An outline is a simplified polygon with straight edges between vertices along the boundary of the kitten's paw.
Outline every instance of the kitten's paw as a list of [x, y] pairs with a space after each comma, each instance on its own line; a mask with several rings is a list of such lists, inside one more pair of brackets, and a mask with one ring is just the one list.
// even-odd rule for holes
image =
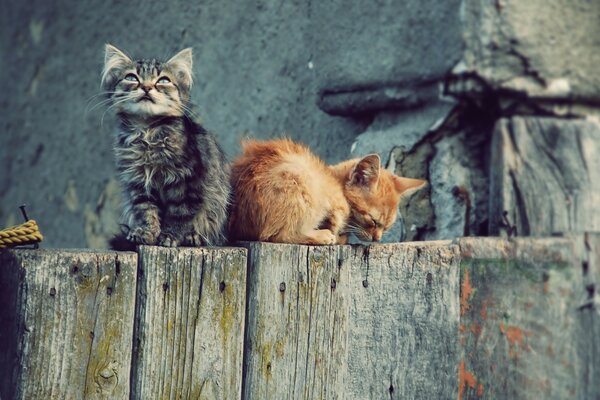
[[205, 245], [205, 241], [203, 240], [201, 235], [196, 233], [190, 233], [185, 235], [183, 240], [182, 245], [195, 247], [199, 247]]
[[337, 237], [328, 229], [320, 229], [309, 233], [306, 237], [307, 237], [307, 244], [318, 245], [332, 245], [337, 243]]
[[169, 233], [161, 233], [158, 238], [158, 244], [159, 246], [170, 247], [176, 247], [179, 245], [179, 241], [175, 238], [175, 236]]
[[137, 244], [153, 245], [156, 244], [158, 233], [150, 229], [139, 227], [135, 227], [137, 228], [130, 229], [126, 236], [127, 240]]

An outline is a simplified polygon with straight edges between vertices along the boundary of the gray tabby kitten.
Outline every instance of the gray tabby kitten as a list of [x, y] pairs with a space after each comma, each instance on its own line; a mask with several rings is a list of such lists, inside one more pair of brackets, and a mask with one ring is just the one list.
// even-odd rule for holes
[[133, 243], [174, 247], [180, 245], [194, 246], [223, 244], [225, 240], [225, 228], [230, 192], [229, 176], [230, 170], [216, 141], [195, 119], [190, 109], [190, 91], [192, 84], [192, 52], [190, 48], [183, 50], [167, 61], [147, 60], [134, 61], [114, 46], [107, 44], [105, 50], [105, 62], [102, 78], [103, 89], [108, 93], [120, 122], [115, 141], [116, 163], [124, 194], [123, 230], [128, 240]]

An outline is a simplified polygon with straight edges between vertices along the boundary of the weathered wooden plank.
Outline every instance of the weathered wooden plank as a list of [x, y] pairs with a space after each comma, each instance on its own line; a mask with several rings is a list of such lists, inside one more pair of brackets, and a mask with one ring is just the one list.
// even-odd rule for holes
[[350, 246], [314, 247], [266, 243], [248, 243], [249, 253], [247, 320], [245, 340], [245, 360], [244, 399], [287, 399], [344, 398], [342, 381], [346, 360], [346, 339], [349, 292], [348, 291]]
[[103, 399], [128, 398], [130, 385], [131, 344], [133, 332], [137, 256], [133, 253], [119, 253], [102, 251], [24, 250], [0, 251], [0, 303], [3, 309], [0, 316], [0, 398], [5, 399]]
[[491, 147], [490, 214], [490, 234], [500, 234], [503, 212], [507, 210], [510, 223], [516, 225], [518, 234], [522, 236], [550, 236], [557, 233], [593, 231], [600, 231], [600, 214], [597, 209], [600, 202], [600, 145], [600, 124], [586, 120], [571, 120], [536, 117], [514, 117], [500, 119], [496, 125]]
[[205, 399], [235, 399], [241, 396], [243, 342], [246, 282], [246, 248], [181, 248], [175, 249], [141, 246], [139, 252], [138, 292], [136, 308], [136, 327], [134, 347], [132, 399], [165, 399], [182, 398]]
[[580, 380], [578, 390], [580, 399], [600, 399], [600, 393], [600, 233], [589, 233], [584, 236], [582, 252], [582, 266], [584, 273], [585, 295], [578, 309], [580, 338], [578, 349], [581, 369]]
[[348, 330], [348, 363], [347, 378], [343, 389], [348, 399], [428, 399], [455, 398], [458, 369], [457, 343], [459, 318], [459, 259], [457, 246], [442, 242], [417, 242], [353, 248], [350, 264], [350, 283], [349, 288], [351, 295]]
[[443, 398], [456, 392], [458, 316], [458, 249], [446, 242], [389, 245], [315, 247], [260, 243], [250, 243], [245, 363], [245, 377], [244, 398], [304, 399], [323, 398]]
[[510, 241], [496, 238], [464, 238], [459, 240], [461, 252], [461, 308], [460, 343], [462, 350], [459, 375], [459, 399], [468, 398], [552, 399], [585, 398], [578, 390], [581, 363], [577, 351], [581, 336], [578, 323], [577, 308], [583, 292], [581, 265], [577, 261], [573, 240], [559, 238], [541, 239], [523, 238]]

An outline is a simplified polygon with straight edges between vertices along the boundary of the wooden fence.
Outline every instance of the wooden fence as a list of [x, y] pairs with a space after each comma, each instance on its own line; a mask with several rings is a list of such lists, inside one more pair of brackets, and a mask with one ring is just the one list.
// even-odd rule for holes
[[238, 248], [172, 249], [142, 246], [137, 254], [104, 251], [12, 250], [0, 253], [0, 399], [307, 399], [568, 398], [591, 399], [600, 397], [600, 316], [596, 282], [600, 282], [600, 234], [570, 238], [530, 239], [466, 238], [455, 241], [423, 242], [382, 245], [314, 247], [250, 242]]

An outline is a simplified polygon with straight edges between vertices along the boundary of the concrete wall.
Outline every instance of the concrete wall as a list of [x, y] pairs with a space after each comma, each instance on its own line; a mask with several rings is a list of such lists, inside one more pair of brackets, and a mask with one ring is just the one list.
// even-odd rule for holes
[[[110, 231], [114, 231], [119, 189], [115, 182], [111, 150], [112, 116], [99, 106], [99, 75], [102, 65], [104, 43], [110, 42], [135, 55], [165, 57], [186, 46], [194, 46], [196, 82], [193, 95], [206, 126], [216, 133], [230, 157], [237, 153], [239, 139], [246, 136], [265, 138], [287, 135], [305, 142], [330, 163], [349, 157], [352, 143], [372, 119], [372, 115], [332, 116], [318, 108], [321, 94], [331, 90], [379, 87], [389, 81], [434, 80], [451, 68], [461, 46], [456, 0], [441, 8], [431, 3], [384, 1], [377, 7], [367, 4], [350, 7], [343, 2], [206, 1], [149, 1], [138, 3], [93, 0], [84, 2], [68, 0], [58, 2], [34, 1], [6, 3], [0, 31], [0, 71], [4, 79], [0, 102], [3, 116], [0, 125], [0, 227], [21, 222], [17, 206], [23, 203], [30, 204], [30, 214], [37, 219], [46, 237], [46, 246], [103, 246]], [[444, 50], [431, 60], [426, 55], [435, 44], [432, 38], [442, 33], [446, 26], [451, 33], [439, 47]], [[430, 32], [428, 25], [435, 24], [435, 30]]]
[[[21, 222], [17, 206], [26, 202], [46, 236], [46, 246], [103, 247], [115, 228], [120, 201], [111, 152], [113, 117], [100, 105], [99, 86], [103, 43], [110, 42], [134, 55], [165, 57], [184, 47], [194, 46], [196, 85], [192, 93], [206, 126], [217, 134], [231, 158], [237, 153], [239, 139], [246, 136], [265, 138], [287, 135], [311, 145], [328, 163], [377, 151], [387, 167], [407, 176], [427, 178], [431, 186], [401, 204], [402, 219], [384, 239], [388, 241], [450, 238], [467, 234], [485, 235], [490, 217], [488, 210], [490, 138], [495, 122], [504, 115], [525, 114], [587, 117], [596, 115], [598, 76], [593, 67], [599, 63], [596, 18], [600, 3], [587, 1], [540, 0], [526, 6], [515, 0], [481, 2], [473, 0], [425, 1], [382, 0], [377, 2], [311, 1], [146, 1], [140, 4], [112, 1], [32, 1], [7, 3], [0, 18], [0, 111], [0, 228]], [[530, 22], [526, 15], [537, 16]]]

